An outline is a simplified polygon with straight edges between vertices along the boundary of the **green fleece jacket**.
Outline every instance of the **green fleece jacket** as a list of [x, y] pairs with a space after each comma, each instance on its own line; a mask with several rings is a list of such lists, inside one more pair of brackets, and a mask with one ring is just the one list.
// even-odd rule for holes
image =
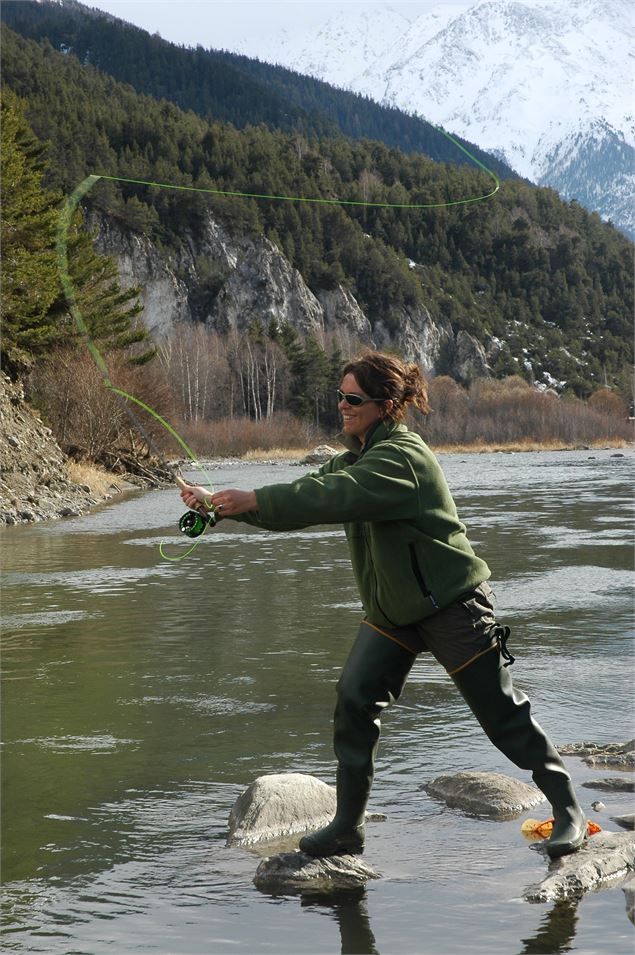
[[320, 524], [344, 524], [353, 568], [365, 611], [370, 622], [388, 627], [412, 624], [446, 607], [491, 576], [487, 564], [473, 553], [438, 461], [422, 439], [402, 424], [382, 421], [367, 436], [364, 446], [356, 438], [344, 437], [351, 450], [337, 454], [317, 471], [288, 484], [269, 485], [256, 489], [257, 511], [238, 516], [238, 520], [276, 532]]

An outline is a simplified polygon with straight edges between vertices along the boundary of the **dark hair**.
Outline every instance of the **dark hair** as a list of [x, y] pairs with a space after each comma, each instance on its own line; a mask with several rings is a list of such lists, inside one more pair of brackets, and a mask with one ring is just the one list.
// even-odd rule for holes
[[406, 363], [395, 355], [374, 351], [367, 351], [347, 363], [343, 368], [342, 375], [352, 374], [368, 397], [393, 401], [393, 405], [386, 415], [396, 421], [401, 421], [405, 416], [408, 405], [415, 405], [423, 415], [429, 413], [430, 409], [428, 402], [427, 385], [420, 368], [416, 363]]

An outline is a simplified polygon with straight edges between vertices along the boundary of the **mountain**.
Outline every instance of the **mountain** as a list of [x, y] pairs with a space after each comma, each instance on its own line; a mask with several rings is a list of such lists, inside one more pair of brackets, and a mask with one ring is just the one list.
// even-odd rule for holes
[[[37, 43], [2, 26], [2, 74], [4, 86], [23, 100], [26, 117], [36, 136], [50, 144], [46, 184], [70, 194], [88, 174], [104, 176], [85, 203], [101, 234], [121, 236], [108, 251], [118, 256], [122, 273], [147, 286], [144, 319], [149, 328], [168, 329], [176, 323], [204, 323], [222, 333], [247, 318], [265, 334], [287, 324], [299, 330], [354, 328], [379, 347], [394, 347], [438, 374], [450, 373], [465, 381], [484, 375], [504, 376], [518, 372], [539, 385], [588, 396], [599, 384], [625, 382], [631, 356], [632, 244], [618, 231], [575, 203], [564, 203], [555, 192], [509, 177], [488, 201], [463, 203], [464, 198], [482, 195], [492, 188], [488, 176], [472, 165], [444, 164], [373, 141], [328, 135], [321, 138], [247, 124], [243, 129], [178, 108], [168, 100], [192, 72], [174, 73], [170, 46], [156, 41], [165, 69], [145, 57], [149, 35], [120, 28], [118, 51], [143, 74], [150, 62], [153, 81], [165, 84], [162, 97], [140, 93], [70, 52], [55, 49], [46, 35]], [[93, 49], [118, 41], [109, 22], [96, 18], [106, 37], [95, 35]], [[310, 197], [287, 202], [239, 198], [237, 194]], [[171, 262], [161, 266], [151, 248], [142, 263], [136, 258], [142, 240]], [[151, 183], [170, 183], [169, 189], [156, 189]]]
[[[229, 122], [240, 129], [261, 124], [305, 137], [336, 137], [342, 134], [358, 139], [374, 139], [405, 151], [426, 155], [438, 162], [473, 165], [472, 161], [432, 124], [390, 106], [381, 106], [362, 94], [344, 92], [318, 80], [285, 69], [224, 51], [180, 47], [112, 16], [72, 0], [3, 0], [0, 9], [2, 21], [25, 37], [38, 41], [47, 41], [57, 50], [76, 57], [84, 66], [92, 66], [150, 96], [167, 99], [184, 109], [193, 111], [203, 118]], [[517, 175], [503, 161], [458, 138], [474, 157], [502, 179]], [[368, 44], [364, 55], [370, 55]]]
[[432, 121], [492, 152], [531, 181], [556, 188], [565, 199], [575, 199], [634, 237], [635, 117], [633, 106], [632, 50], [635, 43], [635, 7], [630, 0], [480, 0], [470, 7], [440, 4], [409, 20], [391, 11], [389, 6], [350, 16], [344, 9], [329, 7], [323, 27], [312, 36], [261, 36], [257, 45], [244, 43], [239, 51], [318, 77]]

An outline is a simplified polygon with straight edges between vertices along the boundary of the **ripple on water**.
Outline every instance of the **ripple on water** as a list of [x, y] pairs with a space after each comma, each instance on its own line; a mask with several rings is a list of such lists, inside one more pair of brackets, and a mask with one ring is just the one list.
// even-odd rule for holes
[[117, 701], [119, 705], [135, 705], [170, 704], [187, 707], [206, 714], [220, 716], [227, 715], [232, 716], [268, 712], [276, 709], [276, 704], [247, 700], [241, 701], [229, 698], [201, 694], [197, 696], [162, 696], [152, 695], [134, 699], [122, 698]]
[[13, 741], [12, 745], [32, 744], [44, 749], [51, 750], [55, 752], [75, 751], [94, 752], [110, 752], [116, 750], [121, 746], [140, 745], [142, 741], [133, 739], [124, 739], [105, 734], [92, 736], [72, 736], [48, 737], [20, 739]]
[[82, 611], [47, 611], [49, 612], [14, 614], [3, 615], [0, 621], [3, 629], [19, 630], [31, 626], [36, 627], [55, 626], [72, 621], [100, 617], [101, 613]]
[[555, 567], [545, 572], [514, 577], [496, 586], [500, 605], [505, 605], [505, 612], [508, 617], [527, 610], [535, 612], [558, 607], [559, 611], [569, 608], [597, 608], [600, 599], [607, 605], [622, 602], [625, 594], [630, 592], [635, 576], [632, 571], [606, 567], [585, 565], [574, 568], [575, 586], [572, 586], [572, 571], [570, 567]]

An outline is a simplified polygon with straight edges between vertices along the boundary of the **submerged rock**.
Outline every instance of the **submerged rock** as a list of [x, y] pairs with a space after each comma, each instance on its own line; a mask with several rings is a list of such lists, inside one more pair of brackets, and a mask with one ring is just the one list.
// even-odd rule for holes
[[550, 866], [546, 878], [540, 883], [529, 886], [524, 893], [524, 898], [530, 902], [546, 902], [578, 897], [589, 891], [611, 886], [635, 869], [635, 838], [627, 833], [616, 833], [604, 831], [589, 838], [577, 852], [554, 861]]
[[368, 880], [381, 878], [379, 873], [366, 863], [357, 855], [341, 855], [318, 859], [312, 857], [302, 852], [296, 851], [281, 854], [262, 860], [257, 869], [253, 881], [258, 888], [269, 890], [283, 890], [308, 888], [324, 890], [329, 889], [352, 888], [365, 884]]
[[621, 828], [629, 830], [635, 830], [635, 814], [627, 814], [623, 815], [611, 817], [614, 822], [618, 824]]
[[[246, 845], [279, 840], [289, 835], [319, 828], [332, 820], [336, 807], [336, 789], [311, 775], [296, 773], [266, 775], [259, 777], [238, 797], [230, 812], [227, 845]], [[382, 814], [366, 812], [366, 820], [374, 820], [386, 818]]]
[[420, 787], [431, 795], [444, 800], [448, 805], [474, 814], [502, 818], [513, 818], [528, 809], [546, 801], [544, 795], [536, 787], [503, 774], [484, 772], [462, 772], [457, 774], [440, 776]]
[[585, 788], [594, 789], [607, 792], [635, 792], [635, 780], [627, 778], [613, 777], [606, 777], [584, 782], [580, 785]]
[[569, 755], [581, 757], [588, 766], [599, 768], [612, 768], [635, 769], [635, 739], [622, 743], [600, 744], [588, 741], [570, 744], [559, 747], [559, 752], [563, 755]]

